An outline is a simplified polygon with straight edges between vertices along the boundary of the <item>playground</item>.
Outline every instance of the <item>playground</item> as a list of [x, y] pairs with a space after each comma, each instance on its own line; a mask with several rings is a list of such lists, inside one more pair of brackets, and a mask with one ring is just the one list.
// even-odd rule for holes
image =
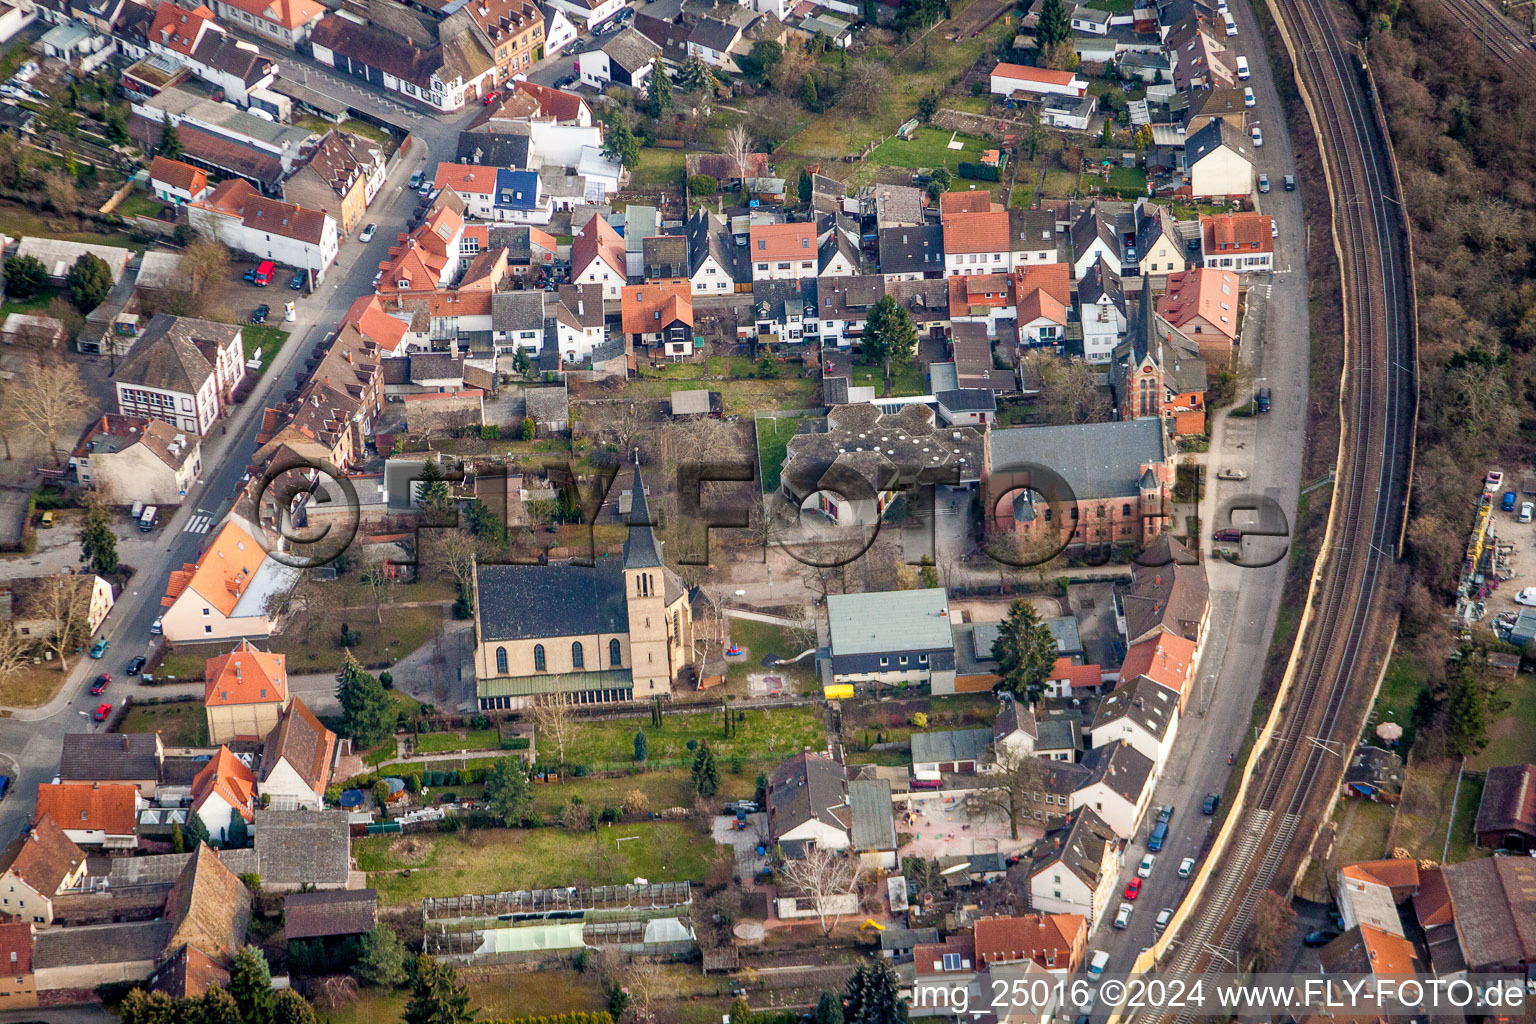
[[1020, 839], [1012, 840], [1005, 816], [992, 808], [968, 810], [964, 796], [920, 795], [913, 793], [909, 799], [905, 810], [897, 808], [897, 832], [915, 837], [898, 851], [901, 857], [934, 857], [994, 853], [1008, 854], [1029, 848], [1042, 834], [1043, 830], [1035, 827], [1020, 827]]

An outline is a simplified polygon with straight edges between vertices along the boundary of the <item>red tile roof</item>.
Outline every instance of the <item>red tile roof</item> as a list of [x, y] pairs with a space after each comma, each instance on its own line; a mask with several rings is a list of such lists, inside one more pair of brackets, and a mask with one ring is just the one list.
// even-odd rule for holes
[[955, 191], [941, 194], [939, 204], [941, 220], [953, 214], [971, 212], [989, 212], [995, 208], [1002, 209], [1001, 205], [993, 203], [990, 192], [983, 190]]
[[1064, 969], [1070, 966], [1074, 955], [1086, 939], [1086, 920], [1078, 914], [1038, 914], [1021, 917], [996, 917], [977, 920], [974, 929], [974, 945], [978, 961], [985, 965], [1015, 962], [1030, 959], [1049, 969]]
[[110, 835], [130, 835], [136, 828], [138, 791], [136, 786], [127, 784], [68, 783], [38, 785], [36, 808], [37, 815], [49, 814], [65, 830], [101, 830]]
[[1009, 252], [1011, 247], [1008, 214], [1003, 210], [982, 212], [965, 212], [952, 214], [942, 218], [943, 230], [943, 242], [945, 254], [961, 254]]
[[230, 4], [255, 17], [291, 30], [318, 20], [325, 14], [325, 8], [314, 0], [225, 0]]
[[596, 259], [601, 259], [617, 274], [622, 278], [626, 276], [625, 242], [601, 215], [593, 216], [574, 239], [571, 246], [571, 270], [573, 277], [578, 276]]
[[1241, 253], [1271, 253], [1275, 250], [1271, 216], [1246, 211], [1212, 215], [1201, 215], [1200, 220], [1204, 250], [1208, 253], [1234, 254]]
[[171, 4], [162, 4], [158, 9], [149, 31], [149, 39], [162, 45], [183, 56], [191, 56], [206, 30], [222, 31], [215, 19], [213, 12], [205, 6], [187, 9]]
[[199, 811], [210, 797], [217, 795], [238, 812], [249, 822], [253, 820], [255, 789], [255, 776], [251, 769], [232, 754], [226, 746], [221, 746], [216, 754], [194, 778], [192, 786], [192, 807]]
[[1198, 268], [1169, 275], [1165, 294], [1156, 301], [1156, 312], [1177, 329], [1199, 317], [1230, 339], [1235, 340], [1240, 292], [1239, 278], [1233, 271]]
[[586, 102], [580, 95], [527, 81], [519, 81], [514, 84], [514, 94], [527, 95], [535, 100], [542, 114], [560, 121], [572, 121], [581, 119], [583, 109], [590, 111]]
[[386, 313], [376, 294], [356, 299], [343, 319], [343, 324], [352, 324], [365, 337], [379, 345], [386, 352], [394, 352], [409, 327], [405, 322]]
[[32, 973], [32, 933], [30, 923], [12, 923], [0, 924], [0, 974], [9, 977], [21, 977]]
[[261, 651], [247, 640], [243, 640], [228, 653], [207, 660], [205, 674], [205, 706], [287, 702], [286, 655]]
[[781, 224], [752, 226], [749, 231], [749, 253], [752, 261], [779, 260], [817, 260], [816, 226], [809, 223], [787, 223]]
[[1121, 679], [1130, 680], [1145, 675], [1166, 688], [1182, 693], [1187, 683], [1197, 646], [1186, 638], [1162, 631], [1155, 637], [1131, 646], [1128, 650], [1121, 669]]
[[1059, 86], [1071, 85], [1075, 77], [1072, 72], [1062, 71], [1003, 62], [995, 67], [990, 74], [1027, 81]]
[[187, 192], [194, 197], [207, 188], [207, 175], [203, 170], [181, 161], [156, 155], [151, 162], [151, 180], [164, 182], [173, 187]]
[[628, 334], [657, 333], [659, 329], [676, 320], [681, 320], [691, 326], [694, 322], [690, 282], [684, 281], [653, 283], [623, 287], [621, 308], [623, 333]]
[[86, 859], [86, 855], [63, 831], [52, 816], [46, 813], [39, 813], [37, 821], [30, 832], [15, 839], [0, 856], [0, 874], [12, 872], [34, 890], [49, 898], [55, 895], [65, 880], [77, 870]]
[[434, 185], [438, 188], [450, 188], [462, 195], [495, 195], [497, 168], [492, 166], [451, 163], [439, 163]]

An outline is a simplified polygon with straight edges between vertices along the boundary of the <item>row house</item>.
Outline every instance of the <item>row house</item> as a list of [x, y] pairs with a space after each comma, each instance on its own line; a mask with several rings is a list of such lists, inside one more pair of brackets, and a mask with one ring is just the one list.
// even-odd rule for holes
[[330, 129], [306, 150], [305, 162], [284, 180], [284, 200], [312, 209], [337, 210], [339, 230], [343, 237], [349, 236], [358, 225], [383, 186], [386, 174], [386, 161], [382, 148], [354, 134]]
[[462, 241], [466, 234], [466, 227], [461, 216], [451, 207], [441, 206], [410, 233], [397, 235], [397, 244], [390, 247], [387, 259], [380, 263], [380, 277], [375, 287], [380, 295], [429, 292], [446, 287], [454, 281], [461, 269], [460, 259], [464, 254]]
[[309, 271], [317, 285], [335, 261], [339, 248], [337, 221], [328, 214], [262, 196], [244, 179], [230, 179], [222, 183], [205, 200], [187, 205], [189, 223], [195, 229], [222, 242], [237, 251]]
[[1134, 204], [1101, 201], [1093, 203], [1072, 224], [1070, 235], [1073, 251], [1073, 277], [1081, 279], [1095, 263], [1102, 262], [1120, 277], [1146, 276], [1159, 282], [1168, 275], [1188, 269], [1183, 240], [1172, 217], [1165, 208], [1143, 198]]
[[1202, 264], [1205, 268], [1243, 273], [1268, 272], [1274, 269], [1274, 247], [1275, 229], [1272, 217], [1254, 212], [1230, 212], [1216, 215], [1202, 215], [1200, 219]]
[[310, 36], [311, 53], [319, 63], [387, 91], [398, 94], [444, 114], [460, 110], [471, 100], [495, 89], [497, 66], [471, 29], [464, 27], [451, 36], [439, 31], [437, 40], [429, 45], [418, 45], [414, 38], [375, 24], [362, 24], [338, 14], [327, 14], [317, 23]]
[[597, 285], [601, 287], [603, 300], [620, 300], [627, 278], [627, 260], [624, 240], [601, 215], [594, 215], [574, 238], [570, 249], [571, 283], [577, 285]]
[[160, 419], [178, 430], [200, 438], [208, 433], [223, 411], [246, 372], [241, 327], [222, 323], [158, 313], [140, 334], [114, 375], [119, 416]]
[[504, 167], [443, 163], [437, 169], [435, 188], [450, 189], [464, 201], [469, 216], [494, 223], [513, 223], [531, 225], [548, 225], [554, 214], [552, 200], [543, 195], [539, 173], [529, 170], [511, 170]]
[[1127, 304], [1121, 277], [1101, 259], [1093, 264], [1081, 277], [1078, 284], [1078, 319], [1082, 326], [1082, 341], [1084, 360], [1090, 364], [1106, 364], [1112, 361], [1115, 350], [1124, 338], [1128, 324]]
[[694, 295], [731, 294], [752, 281], [752, 275], [746, 272], [737, 255], [737, 248], [729, 236], [724, 220], [704, 207], [699, 207], [688, 222], [687, 233], [689, 252], [689, 278]]
[[777, 224], [752, 225], [749, 230], [748, 251], [752, 264], [752, 282], [767, 280], [797, 280], [802, 278], [819, 276], [819, 253], [816, 226], [810, 223], [783, 223]]
[[308, 40], [312, 31], [326, 13], [326, 8], [315, 0], [211, 0], [213, 11], [226, 21], [291, 50], [297, 49]]
[[156, 11], [144, 39], [148, 51], [188, 70], [198, 78], [223, 91], [228, 100], [242, 106], [249, 105], [251, 92], [269, 87], [277, 77], [277, 65], [260, 53], [257, 47], [230, 36], [207, 7], [199, 6], [190, 10], [171, 4], [162, 4]]

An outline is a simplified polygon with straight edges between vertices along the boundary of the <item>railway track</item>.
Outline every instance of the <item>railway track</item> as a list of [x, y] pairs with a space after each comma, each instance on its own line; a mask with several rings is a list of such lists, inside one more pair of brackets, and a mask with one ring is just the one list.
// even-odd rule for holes
[[1468, 30], [1471, 35], [1489, 51], [1505, 70], [1536, 80], [1536, 51], [1522, 33], [1496, 5], [1479, 0], [1442, 0], [1443, 9], [1456, 22]]
[[[1377, 595], [1383, 572], [1394, 559], [1406, 503], [1414, 417], [1414, 309], [1406, 218], [1395, 179], [1385, 128], [1378, 117], [1357, 51], [1342, 41], [1323, 0], [1269, 0], [1286, 37], [1324, 154], [1342, 282], [1347, 344], [1341, 410], [1343, 431], [1329, 540], [1315, 586], [1312, 618], [1276, 730], [1259, 763], [1223, 860], [1195, 909], [1179, 930], [1164, 966], [1174, 975], [1235, 970], [1258, 899], [1266, 888], [1288, 889], [1322, 818], [1365, 720], [1382, 643]], [[1192, 1010], [1176, 1017], [1180, 1024], [1196, 1016]]]

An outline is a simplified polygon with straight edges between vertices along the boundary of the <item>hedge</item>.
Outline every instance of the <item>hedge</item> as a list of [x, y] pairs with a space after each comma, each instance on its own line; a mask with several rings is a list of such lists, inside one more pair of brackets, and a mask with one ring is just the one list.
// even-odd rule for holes
[[507, 1018], [483, 1022], [481, 1024], [613, 1024], [610, 1014], [604, 1010], [594, 1012], [575, 1012], [551, 1016]]
[[959, 177], [963, 178], [993, 182], [1000, 181], [1000, 168], [961, 160], [958, 165], [958, 171]]

